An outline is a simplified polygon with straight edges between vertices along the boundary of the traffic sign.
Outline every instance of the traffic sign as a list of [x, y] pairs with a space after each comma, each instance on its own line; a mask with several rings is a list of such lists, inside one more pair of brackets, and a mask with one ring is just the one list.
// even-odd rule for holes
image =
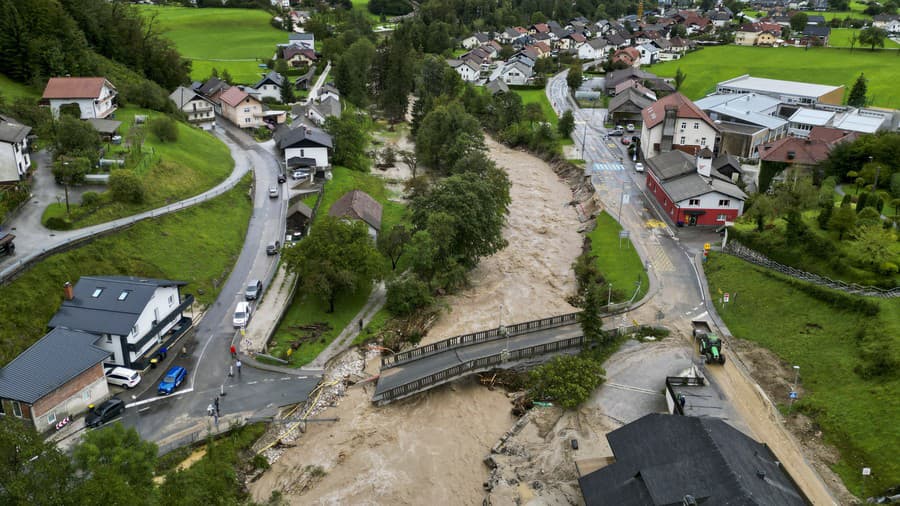
[[723, 297], [724, 302], [729, 302], [730, 296], [730, 294], [726, 292]]
[[704, 246], [704, 250], [706, 250], [707, 251], [711, 249], [711, 247], [710, 243], [705, 243]]
[[867, 476], [871, 475], [871, 468], [865, 467], [863, 468], [862, 469], [862, 474], [863, 476]]
[[798, 393], [795, 391], [791, 391], [789, 394], [789, 398], [793, 400], [796, 400], [798, 397]]

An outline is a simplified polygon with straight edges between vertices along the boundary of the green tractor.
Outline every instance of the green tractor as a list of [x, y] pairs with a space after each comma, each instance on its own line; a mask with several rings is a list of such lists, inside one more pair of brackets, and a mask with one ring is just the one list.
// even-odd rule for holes
[[699, 345], [699, 353], [706, 358], [706, 363], [718, 362], [720, 364], [725, 364], [725, 357], [722, 351], [723, 343], [717, 335], [713, 334], [703, 334], [698, 337]]

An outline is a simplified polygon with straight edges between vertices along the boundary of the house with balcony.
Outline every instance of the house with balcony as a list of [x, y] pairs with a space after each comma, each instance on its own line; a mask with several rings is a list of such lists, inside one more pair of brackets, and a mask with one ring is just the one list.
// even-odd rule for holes
[[642, 154], [645, 159], [674, 150], [681, 150], [694, 155], [705, 148], [715, 152], [720, 130], [714, 121], [695, 104], [680, 93], [676, 92], [657, 101], [642, 110], [641, 147]]
[[67, 282], [64, 288], [64, 299], [60, 308], [48, 323], [49, 328], [86, 332], [95, 336], [92, 345], [105, 351], [111, 357], [107, 362], [134, 369], [144, 369], [154, 352], [190, 326], [191, 319], [183, 314], [195, 300], [192, 294], [181, 294], [180, 290], [187, 282], [170, 280], [119, 276], [82, 276], [74, 286]]
[[264, 125], [263, 116], [263, 107], [260, 101], [236, 86], [227, 89], [219, 94], [217, 100], [221, 108], [221, 114], [227, 119], [240, 128], [257, 128]]
[[329, 159], [333, 146], [333, 141], [330, 135], [321, 130], [302, 125], [292, 129], [285, 126], [279, 127], [275, 132], [274, 137], [277, 148], [283, 152], [284, 165], [289, 171], [296, 170], [304, 170], [314, 171], [317, 175], [324, 176], [331, 170]]
[[27, 178], [28, 172], [31, 166], [28, 141], [28, 136], [31, 131], [30, 127], [21, 124], [8, 117], [0, 116], [0, 186], [9, 185], [14, 185]]
[[174, 103], [176, 107], [184, 113], [189, 123], [204, 130], [209, 130], [213, 128], [215, 124], [215, 113], [214, 104], [208, 99], [194, 90], [183, 86], [179, 86], [169, 95], [169, 99]]
[[58, 119], [61, 107], [78, 107], [80, 119], [104, 119], [113, 114], [117, 108], [116, 98], [117, 91], [110, 81], [102, 77], [54, 77], [49, 80], [43, 93], [42, 102], [49, 106], [54, 117]]

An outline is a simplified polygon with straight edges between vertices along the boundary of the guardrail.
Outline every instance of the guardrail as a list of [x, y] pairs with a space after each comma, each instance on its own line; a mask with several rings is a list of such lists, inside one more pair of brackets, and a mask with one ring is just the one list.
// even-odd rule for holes
[[529, 347], [507, 352], [502, 352], [463, 363], [431, 374], [422, 378], [390, 389], [375, 396], [372, 401], [384, 404], [414, 394], [450, 381], [464, 375], [479, 371], [492, 369], [503, 363], [507, 364], [566, 349], [583, 346], [585, 340], [584, 335]]
[[[501, 332], [500, 327], [452, 337], [427, 345], [389, 356], [382, 357], [381, 364], [381, 369], [387, 369], [453, 348], [467, 346], [493, 340], [505, 338], [507, 334]], [[505, 327], [506, 332], [511, 336], [572, 324], [577, 322], [577, 312], [515, 324]]]
[[835, 280], [787, 266], [770, 259], [762, 254], [743, 245], [733, 240], [727, 243], [723, 252], [760, 266], [768, 268], [797, 279], [852, 294], [871, 297], [888, 298], [900, 297], [900, 288], [886, 289]]

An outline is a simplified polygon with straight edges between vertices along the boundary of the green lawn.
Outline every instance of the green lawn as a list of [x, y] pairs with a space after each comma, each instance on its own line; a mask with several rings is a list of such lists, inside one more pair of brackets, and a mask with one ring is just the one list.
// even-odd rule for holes
[[[173, 143], [162, 143], [144, 127], [146, 133], [143, 148], [144, 158], [126, 169], [132, 169], [143, 178], [147, 198], [143, 204], [128, 204], [110, 201], [108, 194], [103, 195], [103, 204], [94, 210], [81, 209], [76, 205], [73, 217], [74, 227], [83, 227], [131, 215], [181, 200], [201, 193], [223, 181], [233, 170], [234, 162], [226, 145], [210, 133], [179, 122], [178, 127], [178, 140]], [[139, 114], [145, 115], [151, 120], [162, 113], [129, 107], [120, 109], [116, 112], [116, 119], [123, 122], [120, 131], [124, 139], [134, 124], [134, 115]], [[64, 214], [65, 204], [51, 203], [43, 216], [44, 223], [50, 217]], [[124, 146], [106, 145], [111, 153], [125, 153]]]
[[619, 231], [623, 229], [613, 217], [605, 212], [601, 212], [597, 218], [597, 227], [588, 235], [592, 242], [592, 253], [598, 257], [598, 267], [612, 287], [613, 291], [612, 302], [623, 302], [631, 299], [634, 294], [637, 280], [640, 279], [641, 285], [640, 291], [634, 301], [640, 300], [647, 292], [649, 285], [648, 278], [642, 262], [635, 249], [630, 239], [622, 239], [620, 248]]
[[[346, 295], [337, 299], [334, 313], [325, 313], [329, 306], [317, 297], [308, 297], [298, 291], [274, 335], [270, 344], [269, 353], [276, 357], [289, 359], [290, 366], [299, 367], [311, 362], [347, 325], [351, 324], [354, 317], [365, 304], [371, 290], [365, 289], [353, 294]], [[382, 231], [405, 220], [406, 209], [402, 204], [388, 200], [393, 196], [384, 186], [383, 180], [370, 174], [350, 170], [336, 165], [333, 169], [334, 178], [325, 185], [324, 196], [317, 215], [317, 220], [326, 215], [334, 202], [349, 191], [359, 189], [369, 194], [383, 206]], [[323, 334], [317, 341], [302, 344], [287, 358], [286, 352], [292, 342], [297, 341], [300, 336], [307, 335], [298, 326], [323, 322], [328, 323], [331, 329]], [[307, 205], [313, 205], [316, 201], [307, 196]]]
[[242, 247], [253, 204], [246, 198], [251, 179], [248, 175], [236, 188], [212, 200], [180, 212], [140, 222], [125, 230], [96, 240], [78, 248], [48, 257], [11, 282], [0, 287], [0, 322], [0, 364], [5, 364], [46, 333], [46, 324], [62, 302], [62, 286], [67, 281], [75, 282], [84, 275], [131, 275], [182, 280], [190, 283], [181, 291], [193, 294], [204, 305], [214, 301]]
[[10, 102], [17, 98], [23, 97], [28, 98], [39, 98], [42, 94], [27, 86], [15, 81], [0, 73], [0, 97]]
[[201, 9], [163, 6], [140, 6], [146, 16], [155, 15], [163, 33], [175, 43], [180, 53], [193, 62], [192, 78], [199, 80], [209, 77], [213, 66], [220, 71], [227, 69], [237, 84], [254, 84], [266, 70], [257, 66], [273, 57], [277, 43], [287, 43], [288, 33], [270, 26], [271, 15], [261, 10], [228, 8], [205, 8]]
[[[834, 47], [850, 47], [850, 37], [853, 32], [858, 33], [860, 30], [849, 28], [832, 28], [829, 38], [829, 46]], [[900, 45], [890, 39], [886, 39], [884, 47], [887, 49], [894, 48], [900, 48]], [[857, 43], [853, 52], [856, 53], [857, 50], [861, 49], [861, 46]], [[866, 50], [869, 48], [864, 48], [862, 49]]]
[[760, 77], [835, 85], [844, 85], [850, 89], [860, 73], [864, 72], [868, 80], [869, 98], [874, 106], [900, 108], [900, 94], [896, 93], [896, 84], [900, 79], [900, 54], [894, 51], [883, 51], [853, 50], [830, 48], [814, 48], [807, 51], [800, 48], [766, 48], [729, 45], [708, 47], [687, 55], [681, 60], [655, 65], [646, 70], [665, 77], [674, 77], [679, 66], [687, 77], [682, 89], [683, 93], [692, 99], [697, 99], [715, 91], [717, 83], [744, 74]]
[[[556, 114], [548, 98], [544, 89], [511, 89], [522, 98], [523, 104], [536, 103], [540, 104], [547, 122], [550, 123], [554, 131], [556, 131], [559, 118]], [[570, 145], [575, 142], [570, 138], [563, 138], [559, 140], [561, 145]]]
[[[841, 452], [841, 460], [834, 468], [852, 492], [861, 494], [860, 468], [872, 467], [872, 476], [866, 487], [868, 494], [876, 494], [900, 481], [900, 425], [896, 424], [900, 416], [900, 379], [897, 375], [867, 380], [861, 378], [853, 369], [861, 362], [855, 337], [860, 325], [868, 321], [885, 341], [883, 347], [897, 348], [900, 343], [900, 299], [876, 300], [881, 307], [880, 313], [874, 317], [829, 305], [785, 282], [777, 275], [765, 275], [763, 269], [726, 255], [713, 253], [705, 267], [712, 294], [721, 291], [735, 294], [734, 299], [720, 314], [734, 335], [757, 343], [771, 350], [788, 363], [799, 365], [803, 396], [794, 406], [813, 418], [822, 428], [826, 440]], [[787, 404], [786, 396], [773, 399], [778, 404]]]

